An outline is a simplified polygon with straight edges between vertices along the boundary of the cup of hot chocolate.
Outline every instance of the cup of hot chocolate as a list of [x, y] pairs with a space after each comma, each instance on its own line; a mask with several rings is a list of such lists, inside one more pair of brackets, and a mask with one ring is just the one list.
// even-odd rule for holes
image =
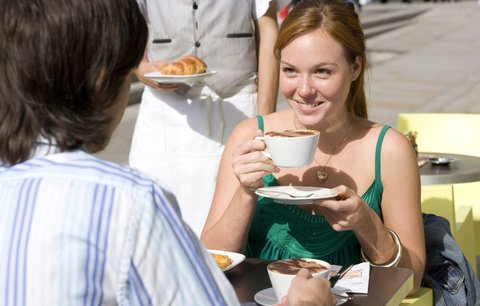
[[267, 156], [271, 158], [274, 164], [279, 167], [302, 167], [311, 164], [319, 141], [320, 133], [315, 130], [304, 130], [299, 129], [295, 130], [275, 131], [266, 132], [263, 137], [256, 137], [256, 139], [262, 139], [266, 144], [267, 148], [265, 152]]
[[267, 266], [268, 274], [278, 301], [280, 301], [283, 296], [287, 295], [289, 289], [292, 281], [295, 277], [299, 270], [303, 268], [308, 269], [314, 278], [321, 278], [328, 279], [331, 269], [331, 265], [324, 261], [316, 259], [300, 258], [291, 258], [293, 259], [278, 260], [271, 263]]

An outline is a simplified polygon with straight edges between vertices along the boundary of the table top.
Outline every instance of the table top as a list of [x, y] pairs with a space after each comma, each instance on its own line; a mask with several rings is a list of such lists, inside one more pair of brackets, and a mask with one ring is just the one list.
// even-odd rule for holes
[[[363, 305], [367, 306], [376, 305], [399, 305], [402, 301], [413, 288], [413, 273], [411, 270], [404, 268], [371, 267], [369, 289], [369, 294], [365, 295], [352, 295], [353, 298], [342, 305], [348, 306], [351, 305]], [[267, 266], [270, 261], [258, 259], [249, 258], [225, 274], [233, 286], [240, 301], [245, 305], [255, 305], [254, 298], [256, 293], [271, 286], [267, 271]]]
[[419, 158], [427, 156], [446, 156], [455, 160], [446, 165], [436, 165], [428, 162], [420, 168], [421, 182], [423, 185], [444, 184], [450, 184], [480, 181], [480, 157], [454, 154], [432, 153], [419, 153]]

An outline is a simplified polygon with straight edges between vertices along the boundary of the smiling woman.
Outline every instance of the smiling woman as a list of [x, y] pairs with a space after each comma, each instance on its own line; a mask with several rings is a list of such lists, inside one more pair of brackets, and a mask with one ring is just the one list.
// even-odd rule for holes
[[[363, 261], [361, 254], [374, 265], [398, 265], [415, 270], [415, 286], [419, 287], [425, 261], [425, 250], [420, 209], [420, 188], [418, 167], [414, 151], [406, 138], [396, 130], [368, 120], [364, 83], [364, 77], [367, 64], [364, 36], [357, 13], [352, 5], [339, 0], [302, 0], [289, 14], [281, 26], [274, 51], [280, 60], [279, 88], [290, 107], [269, 115], [243, 121], [236, 128], [229, 139], [219, 170], [217, 187], [202, 238], [208, 247], [246, 253], [247, 257], [258, 257], [272, 260], [300, 257], [318, 258], [342, 266]], [[261, 152], [269, 149], [258, 137], [264, 132], [277, 132], [292, 129], [306, 129], [320, 131], [320, 137], [312, 163], [306, 166], [288, 168], [277, 165]], [[257, 188], [274, 186], [329, 188], [337, 197], [312, 201], [301, 205], [277, 205], [270, 195], [258, 196]], [[287, 198], [282, 203], [295, 202]]]

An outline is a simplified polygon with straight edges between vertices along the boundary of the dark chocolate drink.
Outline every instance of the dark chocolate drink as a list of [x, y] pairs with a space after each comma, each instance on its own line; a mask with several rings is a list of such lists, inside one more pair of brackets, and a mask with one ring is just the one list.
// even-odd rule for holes
[[281, 132], [277, 131], [272, 131], [265, 133], [266, 136], [275, 137], [295, 137], [310, 136], [315, 135], [319, 132], [312, 130], [286, 130]]
[[310, 261], [307, 259], [296, 258], [292, 259], [280, 260], [270, 263], [267, 268], [271, 271], [283, 274], [291, 274], [296, 275], [300, 269], [305, 268], [309, 270], [311, 274], [324, 271], [328, 269], [328, 268], [314, 261]]

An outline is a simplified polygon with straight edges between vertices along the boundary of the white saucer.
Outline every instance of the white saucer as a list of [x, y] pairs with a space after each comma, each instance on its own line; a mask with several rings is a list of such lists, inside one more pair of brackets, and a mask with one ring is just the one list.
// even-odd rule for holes
[[[330, 188], [317, 187], [303, 186], [271, 186], [269, 187], [264, 187], [256, 189], [255, 193], [259, 195], [264, 197], [273, 199], [275, 203], [295, 205], [313, 204], [314, 200], [333, 198], [338, 194], [332, 192]], [[288, 194], [294, 195], [293, 197], [289, 195]]]
[[[261, 305], [266, 306], [270, 306], [275, 304], [278, 303], [277, 300], [275, 293], [272, 287], [262, 290], [255, 294], [254, 298], [255, 302]], [[341, 305], [348, 301], [348, 297], [347, 293], [335, 292], [340, 295], [345, 296], [345, 299], [341, 299], [337, 298], [336, 306], [337, 305]]]
[[160, 83], [167, 83], [171, 84], [178, 83], [195, 83], [201, 81], [207, 77], [208, 77], [216, 73], [216, 71], [206, 71], [205, 73], [190, 75], [165, 75], [158, 72], [151, 72], [144, 75], [144, 76], [156, 81]]
[[261, 305], [265, 306], [269, 306], [273, 305], [278, 302], [274, 291], [272, 287], [266, 289], [262, 290], [255, 294], [254, 298], [255, 302]]

